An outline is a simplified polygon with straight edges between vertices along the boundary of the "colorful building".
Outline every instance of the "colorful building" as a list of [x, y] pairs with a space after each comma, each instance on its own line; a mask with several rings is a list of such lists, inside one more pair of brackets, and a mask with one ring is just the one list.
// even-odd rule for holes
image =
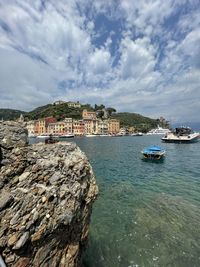
[[107, 135], [108, 133], [108, 121], [106, 120], [99, 120], [98, 123], [98, 134], [103, 135]]
[[45, 120], [44, 119], [40, 119], [36, 121], [35, 124], [35, 133], [39, 135], [46, 134]]
[[96, 120], [97, 116], [96, 118], [96, 112], [89, 111], [88, 112], [85, 108], [82, 113], [82, 117], [83, 119], [87, 119], [94, 120], [92, 119]]
[[85, 124], [83, 120], [74, 120], [73, 123], [73, 134], [77, 136], [83, 136], [85, 133]]
[[98, 120], [96, 119], [97, 120], [91, 119], [84, 119], [83, 122], [84, 120], [85, 130], [85, 135], [99, 134], [98, 133]]
[[116, 134], [120, 132], [120, 121], [116, 119], [110, 119], [108, 122], [108, 130], [109, 134]]
[[66, 103], [67, 102], [60, 100], [58, 100], [53, 103], [54, 105], [58, 105]]
[[65, 133], [68, 134], [73, 134], [73, 119], [71, 118], [66, 118], [64, 119], [65, 129]]
[[72, 101], [68, 102], [67, 103], [68, 107], [79, 108], [81, 107], [81, 103], [80, 105], [79, 101], [75, 102], [70, 102]]
[[57, 135], [61, 135], [65, 133], [65, 124], [62, 120], [62, 122], [49, 123], [48, 125], [47, 132], [49, 134]]
[[28, 131], [28, 135], [30, 136], [35, 134], [35, 121], [28, 121], [26, 125], [26, 127]]
[[35, 134], [41, 135], [48, 134], [48, 125], [51, 123], [55, 123], [56, 121], [56, 119], [52, 117], [48, 117], [46, 118], [37, 120], [36, 122], [35, 120], [35, 131], [34, 129]]

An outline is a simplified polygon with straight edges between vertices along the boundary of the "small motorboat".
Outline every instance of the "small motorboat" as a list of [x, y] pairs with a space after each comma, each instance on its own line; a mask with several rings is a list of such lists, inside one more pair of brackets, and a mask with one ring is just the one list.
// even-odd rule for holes
[[143, 155], [143, 159], [155, 160], [159, 160], [164, 159], [164, 158], [166, 151], [162, 148], [158, 146], [149, 146], [151, 147], [144, 148], [141, 152]]
[[54, 137], [51, 133], [45, 140], [45, 144], [53, 144], [59, 142], [59, 141], [56, 137], [55, 139], [55, 135]]

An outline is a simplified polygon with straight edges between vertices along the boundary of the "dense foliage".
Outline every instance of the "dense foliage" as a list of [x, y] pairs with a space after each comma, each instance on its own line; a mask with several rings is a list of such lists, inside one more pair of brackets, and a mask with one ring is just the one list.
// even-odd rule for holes
[[65, 103], [57, 105], [51, 104], [41, 107], [39, 107], [28, 113], [28, 119], [37, 119], [47, 117], [54, 117], [58, 120], [61, 120], [66, 117], [71, 117], [76, 119], [80, 118], [81, 114], [79, 109], [69, 108], [67, 104]]
[[0, 121], [1, 119], [6, 120], [15, 120], [19, 118], [21, 114], [26, 115], [26, 112], [18, 110], [10, 109], [0, 109]]
[[121, 126], [131, 127], [132, 126], [136, 128], [136, 130], [144, 132], [146, 132], [153, 128], [156, 128], [159, 123], [159, 120], [157, 120], [142, 116], [142, 115], [135, 113], [131, 113], [126, 112], [122, 113], [116, 113], [112, 115], [112, 119], [113, 118], [120, 120]]
[[77, 119], [81, 119], [82, 117], [82, 113], [83, 109], [87, 109], [88, 110], [93, 111], [93, 109], [90, 104], [83, 105], [79, 108], [68, 107], [68, 103], [64, 103], [62, 104], [57, 105], [53, 104], [49, 104], [45, 106], [39, 107], [35, 109], [27, 114], [27, 119], [37, 119], [47, 117], [55, 117], [58, 121], [61, 120], [62, 120], [67, 117], [70, 118]]

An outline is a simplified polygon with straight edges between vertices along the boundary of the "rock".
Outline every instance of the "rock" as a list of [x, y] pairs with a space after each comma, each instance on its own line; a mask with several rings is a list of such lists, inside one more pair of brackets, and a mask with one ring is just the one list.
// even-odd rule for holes
[[19, 175], [19, 182], [23, 181], [24, 180], [29, 176], [30, 172], [24, 172], [23, 175], [22, 173], [20, 177]]
[[11, 121], [3, 121], [1, 122], [0, 123], [0, 142], [4, 143], [4, 145], [16, 147], [23, 147], [27, 145], [28, 143], [28, 132], [26, 128], [23, 126], [25, 126], [23, 123], [21, 124], [17, 122]]
[[1, 192], [0, 203], [0, 211], [1, 211], [9, 206], [12, 202], [14, 200], [12, 195], [9, 193], [5, 191], [3, 191]]
[[38, 144], [27, 146], [26, 143], [25, 131], [22, 126], [12, 122], [0, 122], [0, 141], [4, 141], [7, 145], [11, 144], [15, 147], [11, 151], [5, 152], [4, 156], [8, 160], [8, 164], [0, 169], [0, 250], [8, 267], [35, 267], [39, 266], [46, 267], [76, 267], [80, 266], [81, 256], [87, 240], [91, 213], [92, 205], [98, 193], [98, 190], [92, 169], [84, 153], [73, 143], [62, 142], [49, 145], [42, 144]]
[[17, 241], [17, 236], [15, 234], [11, 236], [8, 240], [8, 246], [13, 246]]
[[30, 265], [29, 266], [30, 260], [31, 259], [26, 258], [22, 258], [18, 260], [14, 266], [15, 267], [29, 267]]
[[17, 242], [15, 246], [14, 245], [13, 249], [17, 250], [24, 246], [24, 245], [27, 241], [29, 238], [29, 232], [25, 232]]
[[18, 220], [20, 217], [20, 212], [18, 211], [11, 220], [10, 223], [10, 225], [12, 225], [16, 224]]
[[9, 264], [13, 262], [14, 262], [15, 258], [15, 255], [11, 255], [6, 258], [6, 263]]
[[60, 178], [60, 173], [59, 172], [55, 172], [50, 178], [49, 181], [52, 185], [53, 184], [57, 183], [57, 182]]
[[47, 200], [47, 199], [44, 195], [44, 197], [42, 197], [42, 201], [44, 204]]
[[73, 218], [73, 215], [68, 213], [65, 213], [61, 214], [58, 218], [58, 223], [61, 224], [67, 225], [71, 223]]

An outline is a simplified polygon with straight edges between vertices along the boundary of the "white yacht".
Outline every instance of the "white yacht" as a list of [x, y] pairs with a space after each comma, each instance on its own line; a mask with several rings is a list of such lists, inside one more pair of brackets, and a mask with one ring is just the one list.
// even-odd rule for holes
[[163, 128], [159, 126], [155, 129], [153, 129], [148, 132], [147, 131], [147, 135], [164, 135], [170, 132], [170, 130], [166, 128]]
[[175, 129], [175, 131], [167, 133], [163, 138], [162, 136], [162, 140], [163, 142], [174, 143], [188, 143], [197, 142], [200, 136], [200, 134], [196, 132], [193, 132], [191, 128], [187, 127], [179, 127]]

